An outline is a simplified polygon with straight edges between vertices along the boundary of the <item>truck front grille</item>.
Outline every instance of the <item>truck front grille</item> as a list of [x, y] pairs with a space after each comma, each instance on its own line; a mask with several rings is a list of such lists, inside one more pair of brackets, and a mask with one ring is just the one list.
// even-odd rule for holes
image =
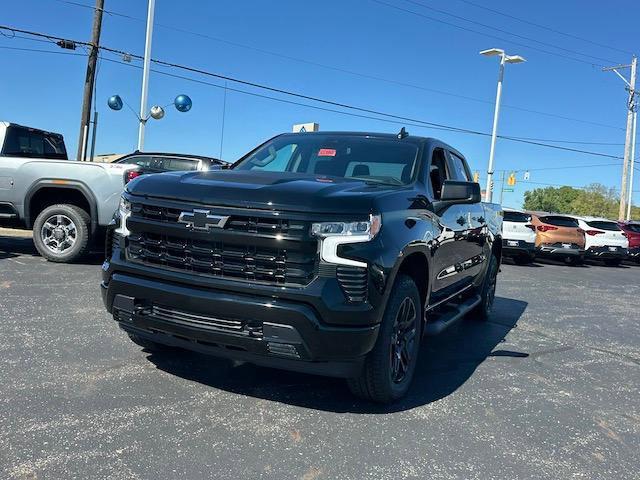
[[311, 282], [316, 275], [317, 263], [317, 241], [309, 235], [309, 226], [303, 221], [296, 221], [270, 216], [231, 215], [223, 228], [212, 228], [205, 232], [192, 231], [185, 225], [177, 221], [181, 212], [190, 210], [152, 206], [138, 203], [132, 205], [132, 215], [128, 223], [131, 233], [127, 240], [127, 260], [169, 270], [188, 272], [192, 274], [277, 285], [304, 286]]

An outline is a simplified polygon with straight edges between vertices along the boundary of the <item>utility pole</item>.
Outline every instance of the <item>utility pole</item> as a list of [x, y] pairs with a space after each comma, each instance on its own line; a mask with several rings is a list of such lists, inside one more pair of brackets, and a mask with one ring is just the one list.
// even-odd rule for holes
[[84, 86], [82, 111], [77, 155], [77, 160], [81, 161], [85, 160], [87, 150], [88, 136], [95, 79], [100, 37], [104, 3], [104, 0], [96, 0], [92, 32], [91, 49], [89, 54], [86, 74]]
[[[627, 85], [629, 93], [629, 98], [627, 108], [627, 119], [624, 156], [623, 164], [619, 213], [618, 220], [625, 221], [627, 202], [632, 201], [627, 191], [629, 167], [631, 162], [632, 148], [632, 136], [635, 99], [635, 89], [637, 65], [637, 59], [634, 55], [630, 65], [621, 65], [603, 68], [603, 71], [612, 71], [618, 75]], [[618, 70], [624, 68], [631, 68], [630, 79], [629, 82]]]
[[137, 150], [142, 151], [144, 147], [145, 126], [147, 119], [147, 105], [148, 89], [152, 39], [155, 4], [155, 0], [148, 0], [148, 10], [146, 30], [145, 46], [143, 66], [143, 70], [142, 87], [140, 109], [139, 120], [138, 145]]
[[626, 219], [627, 221], [631, 220], [631, 210], [633, 198], [634, 175], [635, 159], [636, 133], [637, 125], [637, 116], [638, 102], [634, 106], [633, 116], [632, 139], [631, 151], [629, 183], [629, 200], [627, 203], [627, 208]]

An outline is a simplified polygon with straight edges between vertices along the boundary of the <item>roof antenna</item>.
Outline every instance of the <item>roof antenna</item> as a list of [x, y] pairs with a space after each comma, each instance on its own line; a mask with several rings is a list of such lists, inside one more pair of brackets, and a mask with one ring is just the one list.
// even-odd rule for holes
[[403, 139], [408, 136], [409, 136], [409, 134], [406, 130], [405, 127], [402, 127], [400, 131], [397, 135], [398, 140], [399, 139]]

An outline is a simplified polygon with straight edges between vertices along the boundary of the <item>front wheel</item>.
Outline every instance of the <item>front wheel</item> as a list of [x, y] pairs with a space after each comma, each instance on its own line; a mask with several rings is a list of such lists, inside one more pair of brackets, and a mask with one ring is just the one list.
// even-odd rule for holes
[[49, 261], [63, 263], [73, 262], [80, 258], [87, 252], [90, 234], [89, 228], [90, 220], [89, 214], [84, 210], [74, 205], [62, 204], [56, 204], [46, 208], [37, 216], [33, 226], [33, 240], [38, 252]]
[[604, 262], [607, 266], [617, 267], [621, 265], [622, 260], [620, 259], [605, 259]]
[[408, 276], [400, 274], [396, 280], [388, 301], [375, 346], [366, 358], [362, 373], [356, 378], [348, 379], [349, 388], [353, 394], [363, 399], [379, 403], [389, 403], [399, 399], [405, 395], [411, 384], [415, 370], [420, 346], [423, 316], [419, 293], [414, 281]]

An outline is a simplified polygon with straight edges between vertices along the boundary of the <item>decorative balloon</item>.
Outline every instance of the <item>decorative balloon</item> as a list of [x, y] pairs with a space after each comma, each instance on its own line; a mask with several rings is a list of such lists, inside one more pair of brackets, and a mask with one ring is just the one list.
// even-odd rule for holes
[[190, 110], [192, 106], [192, 101], [190, 97], [184, 94], [181, 94], [176, 97], [174, 101], [174, 105], [177, 110], [181, 112], [186, 112]]
[[165, 113], [164, 109], [160, 106], [155, 105], [157, 106], [153, 106], [150, 110], [150, 116], [154, 119], [159, 120], [163, 118], [165, 114]]
[[123, 102], [120, 96], [118, 95], [114, 95], [108, 98], [108, 105], [111, 109], [116, 111], [121, 110], [123, 106]]

